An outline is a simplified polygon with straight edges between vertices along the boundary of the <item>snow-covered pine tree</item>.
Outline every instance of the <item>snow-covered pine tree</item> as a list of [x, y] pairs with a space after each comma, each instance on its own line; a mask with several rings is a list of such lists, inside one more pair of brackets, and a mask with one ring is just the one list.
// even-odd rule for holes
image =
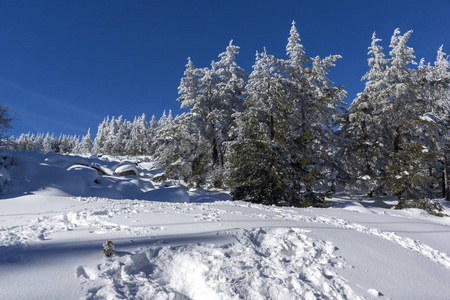
[[93, 145], [93, 141], [92, 136], [90, 132], [90, 128], [89, 128], [86, 135], [82, 137], [82, 139], [79, 146], [79, 152], [82, 154], [87, 154], [92, 153]]
[[[179, 89], [181, 108], [190, 108], [188, 112], [179, 120], [179, 128], [189, 129], [195, 136], [184, 134], [181, 138], [186, 137], [188, 144], [194, 141], [202, 144], [189, 152], [189, 157], [185, 157], [180, 161], [180, 153], [174, 153], [171, 163], [178, 161], [185, 173], [177, 175], [184, 177], [187, 182], [203, 185], [207, 182], [193, 182], [200, 178], [210, 178], [215, 185], [221, 185], [222, 178], [216, 176], [224, 166], [224, 158], [226, 150], [225, 144], [229, 139], [230, 127], [233, 120], [233, 114], [241, 109], [246, 78], [246, 72], [236, 64], [235, 58], [240, 48], [230, 43], [225, 52], [219, 55], [220, 59], [218, 62], [213, 61], [210, 68], [196, 69], [189, 58], [186, 70], [180, 84]], [[168, 176], [172, 177], [176, 174], [170, 174], [170, 167], [166, 172]], [[205, 143], [208, 150], [204, 153]], [[197, 176], [201, 173], [205, 176]], [[180, 122], [188, 122], [183, 124]]]
[[105, 152], [105, 144], [108, 138], [110, 124], [111, 122], [108, 115], [108, 117], [106, 118], [99, 124], [96, 136], [94, 141], [93, 152], [93, 153], [98, 154], [104, 154]]
[[[198, 166], [195, 155], [199, 153], [198, 147], [203, 147], [207, 149], [207, 144], [198, 142], [198, 130], [190, 124], [196, 120], [187, 120], [188, 117], [194, 117], [190, 114], [184, 113], [173, 120], [169, 111], [169, 118], [164, 112], [157, 125], [152, 127], [156, 130], [152, 133], [152, 147], [154, 147], [153, 158], [157, 166], [165, 168], [166, 172], [162, 175], [154, 179], [157, 180], [164, 180], [168, 178], [179, 179], [181, 184], [195, 185], [200, 182], [204, 182], [205, 173], [201, 172], [195, 172], [194, 168]], [[200, 167], [202, 172], [204, 170]]]
[[156, 146], [156, 135], [158, 123], [158, 121], [154, 115], [153, 114], [150, 123], [149, 131], [148, 144], [148, 154], [150, 155], [154, 155], [157, 144]]
[[397, 207], [402, 209], [406, 204], [406, 200], [422, 197], [428, 194], [425, 188], [430, 185], [430, 177], [428, 167], [431, 160], [436, 158], [430, 148], [419, 138], [426, 122], [419, 117], [423, 114], [424, 102], [420, 94], [423, 83], [416, 81], [415, 71], [408, 66], [416, 63], [413, 49], [406, 45], [413, 31], [408, 31], [402, 36], [397, 28], [391, 38], [390, 49], [391, 58], [386, 68], [385, 75], [387, 88], [380, 93], [383, 99], [388, 99], [375, 112], [385, 133], [383, 137], [385, 138], [384, 144], [389, 155], [389, 159], [386, 165], [383, 184], [390, 194], [398, 196], [399, 200]]
[[46, 154], [46, 153], [54, 151], [53, 148], [53, 146], [55, 141], [53, 134], [51, 136], [47, 131], [47, 133], [43, 141], [42, 147], [42, 151]]
[[122, 114], [118, 118], [112, 117], [111, 122], [109, 130], [108, 137], [105, 147], [105, 151], [108, 151], [108, 154], [119, 155], [124, 154], [124, 141], [126, 138], [126, 120], [124, 120]]
[[117, 119], [113, 116], [109, 121], [109, 117], [103, 121], [99, 126], [97, 137], [94, 141], [94, 149], [95, 153], [100, 153], [118, 155], [125, 155], [125, 145], [130, 141], [131, 123], [125, 119], [120, 115]]
[[447, 56], [443, 51], [443, 45], [438, 49], [436, 60], [433, 66], [424, 64], [423, 58], [416, 73], [417, 80], [421, 83], [420, 89], [421, 97], [425, 103], [424, 114], [421, 119], [430, 121], [424, 124], [427, 130], [422, 131], [421, 138], [428, 148], [439, 153], [439, 159], [433, 161], [430, 165], [430, 172], [433, 177], [435, 195], [432, 197], [437, 197], [441, 196], [450, 201], [450, 183], [449, 174], [450, 142], [449, 138], [450, 118], [450, 63]]
[[[365, 191], [370, 193], [375, 190], [384, 191], [399, 197], [398, 208], [405, 207], [407, 199], [413, 199], [429, 195], [429, 189], [431, 178], [429, 170], [431, 162], [436, 159], [436, 155], [431, 144], [427, 141], [428, 133], [433, 124], [422, 118], [426, 101], [423, 90], [427, 82], [419, 71], [408, 67], [416, 63], [413, 49], [407, 46], [407, 42], [413, 31], [409, 31], [402, 35], [397, 28], [391, 38], [390, 49], [390, 59], [384, 60], [381, 47], [377, 46], [378, 39], [373, 36], [370, 54], [369, 64], [371, 68], [364, 78], [368, 80], [364, 92], [360, 94], [348, 113], [345, 131], [348, 137], [352, 139], [353, 143], [347, 151], [347, 155], [353, 155], [356, 161], [350, 162], [346, 161], [348, 170], [355, 172], [355, 177], [360, 180], [366, 180]], [[370, 153], [365, 160], [363, 152], [366, 147]], [[360, 161], [360, 169], [356, 166]]]
[[58, 139], [57, 141], [58, 145], [58, 152], [61, 153], [73, 153], [75, 148], [76, 148], [79, 143], [79, 138], [76, 136], [71, 136], [63, 134], [61, 134]]
[[[331, 56], [322, 60], [317, 56], [313, 62], [306, 56], [294, 23], [293, 23], [286, 48], [288, 59], [284, 61], [269, 55], [265, 51], [257, 57], [253, 70], [246, 88], [247, 99], [244, 103], [246, 110], [239, 114], [237, 131], [239, 134], [230, 154], [230, 183], [235, 197], [252, 201], [282, 205], [306, 206], [323, 204], [324, 194], [316, 191], [320, 178], [319, 173], [331, 173], [332, 165], [331, 157], [335, 147], [333, 128], [341, 112], [342, 99], [345, 93], [341, 87], [334, 88], [332, 83], [327, 77], [328, 69], [339, 56]], [[314, 154], [314, 147], [318, 152]]]
[[[265, 51], [261, 54], [257, 53], [255, 63], [246, 88], [247, 99], [244, 103], [245, 110], [237, 115], [236, 129], [237, 133], [237, 140], [232, 143], [231, 150], [227, 157], [229, 166], [227, 185], [231, 186], [233, 198], [248, 201], [266, 204], [287, 205], [302, 205], [298, 191], [304, 174], [300, 174], [290, 158], [299, 152], [291, 148], [292, 143], [298, 145], [292, 138], [292, 133], [288, 127], [287, 121], [289, 116], [289, 105], [284, 86], [282, 74], [278, 67], [284, 62], [276, 58]], [[297, 157], [296, 161], [299, 167], [304, 160]]]
[[44, 137], [42, 133], [38, 133], [35, 135], [33, 135], [33, 145], [31, 150], [40, 150], [42, 149], [43, 141]]
[[379, 126], [374, 113], [375, 108], [380, 106], [386, 99], [381, 98], [381, 91], [386, 90], [385, 72], [388, 61], [383, 52], [383, 47], [378, 44], [381, 40], [377, 38], [374, 32], [368, 54], [369, 56], [368, 62], [370, 69], [361, 79], [366, 80], [364, 91], [358, 94], [356, 100], [355, 98], [346, 112], [342, 125], [338, 131], [343, 140], [343, 142], [337, 151], [336, 156], [343, 170], [346, 174], [346, 182], [347, 188], [354, 189], [358, 191], [366, 193], [371, 196], [380, 188], [383, 168], [387, 160], [387, 153], [383, 149], [383, 141], [380, 139], [384, 134]]
[[[341, 118], [344, 108], [343, 98], [347, 95], [342, 86], [337, 86], [328, 78], [329, 68], [335, 66], [334, 62], [342, 56], [336, 55], [331, 55], [323, 59], [317, 56], [312, 60], [306, 56], [304, 48], [301, 44], [297, 30], [293, 21], [286, 49], [288, 58], [283, 65], [286, 87], [292, 112], [289, 117], [288, 122], [291, 131], [298, 135], [310, 132], [311, 138], [310, 148], [313, 156], [311, 161], [319, 170], [322, 180], [322, 186], [326, 189], [332, 189], [336, 170], [336, 164], [333, 153], [337, 146], [338, 139], [334, 130]], [[300, 123], [300, 129], [295, 128]]]
[[131, 129], [129, 135], [129, 141], [125, 145], [125, 152], [129, 155], [143, 155], [148, 153], [149, 135], [149, 128], [145, 113], [141, 117], [136, 117], [131, 125]]

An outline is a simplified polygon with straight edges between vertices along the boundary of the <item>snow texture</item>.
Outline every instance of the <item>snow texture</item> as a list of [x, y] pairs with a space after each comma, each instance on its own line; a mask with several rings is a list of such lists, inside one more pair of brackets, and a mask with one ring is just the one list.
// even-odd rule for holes
[[[265, 206], [237, 201], [232, 202], [226, 192], [210, 192], [199, 189], [186, 190], [173, 182], [159, 183], [151, 179], [162, 170], [154, 170], [151, 162], [137, 163], [114, 157], [102, 158], [22, 152], [5, 152], [2, 173], [9, 180], [0, 199], [0, 299], [81, 299], [379, 299], [447, 299], [450, 292], [447, 281], [450, 274], [450, 219], [436, 217], [416, 208], [401, 211], [389, 209], [397, 202], [388, 198], [365, 198], [349, 199], [344, 196], [334, 198], [335, 207], [324, 209]], [[116, 171], [118, 167], [133, 164], [140, 176], [119, 177]], [[115, 244], [115, 254], [108, 259], [102, 252], [103, 243], [110, 240]], [[100, 174], [94, 165], [113, 171], [108, 175]], [[442, 200], [446, 214], [450, 213], [449, 205]]]

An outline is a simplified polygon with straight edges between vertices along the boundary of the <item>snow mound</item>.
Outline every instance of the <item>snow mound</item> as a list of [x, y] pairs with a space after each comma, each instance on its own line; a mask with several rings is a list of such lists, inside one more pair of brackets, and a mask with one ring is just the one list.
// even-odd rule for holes
[[89, 164], [88, 160], [82, 157], [73, 155], [63, 155], [55, 153], [48, 153], [46, 159], [45, 157], [45, 162], [52, 165], [56, 167], [65, 168], [67, 168], [73, 165], [83, 165], [88, 166]]
[[223, 245], [209, 244], [191, 244], [178, 247], [158, 246], [139, 250], [132, 254], [126, 253], [107, 260], [93, 269], [81, 266], [76, 267], [76, 273], [86, 292], [86, 299], [193, 299], [309, 299], [326, 298], [339, 299], [358, 298], [343, 278], [337, 275], [335, 271], [344, 267], [343, 259], [334, 254], [335, 248], [331, 243], [309, 238], [301, 229], [291, 228], [261, 229], [243, 229], [231, 234], [237, 242]]
[[333, 206], [335, 208], [341, 208], [346, 210], [353, 211], [361, 213], [370, 214], [374, 214], [376, 213], [369, 209], [368, 209], [361, 204], [361, 203], [354, 201], [351, 201], [347, 202]]
[[184, 188], [180, 187], [166, 187], [168, 188], [163, 188], [152, 190], [146, 192], [144, 197], [146, 200], [162, 202], [190, 202], [190, 198], [188, 193]]
[[95, 183], [99, 183], [100, 179], [100, 175], [99, 175], [98, 171], [93, 168], [82, 165], [74, 165], [66, 169], [68, 170], [66, 171], [70, 171], [77, 174], [84, 179], [85, 183], [89, 185]]
[[221, 192], [212, 193], [199, 189], [192, 193], [188, 193], [185, 189], [176, 185], [174, 181], [160, 182], [153, 182], [152, 179], [161, 169], [148, 170], [154, 165], [150, 162], [134, 163], [127, 158], [122, 160], [118, 157], [87, 158], [73, 155], [65, 155], [53, 153], [43, 154], [39, 151], [29, 151], [17, 152], [5, 150], [0, 153], [0, 193], [7, 197], [29, 194], [35, 194], [83, 197], [105, 197], [115, 199], [134, 199], [164, 202], [212, 202], [232, 199], [228, 194]]
[[188, 192], [190, 196], [191, 202], [204, 203], [214, 202], [219, 200], [220, 201], [231, 201], [232, 197], [227, 193], [223, 192], [212, 192], [197, 188], [191, 188]]

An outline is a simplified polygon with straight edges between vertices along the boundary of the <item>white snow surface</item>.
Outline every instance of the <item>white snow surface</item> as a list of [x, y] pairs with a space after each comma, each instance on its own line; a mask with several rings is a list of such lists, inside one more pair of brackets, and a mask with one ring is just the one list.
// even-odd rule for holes
[[[336, 204], [330, 208], [295, 208], [267, 206], [235, 201], [225, 192], [210, 192], [199, 189], [187, 190], [174, 182], [154, 183], [151, 177], [162, 172], [150, 162], [137, 163], [138, 176], [118, 177], [114, 169], [137, 162], [113, 157], [103, 158], [21, 152], [2, 151], [1, 181], [4, 185], [0, 201], [0, 299], [294, 299], [448, 299], [450, 292], [450, 217], [438, 218], [418, 209], [392, 210], [393, 199], [350, 198], [340, 194], [332, 200]], [[113, 240], [116, 252], [110, 259], [102, 254], [103, 242]], [[98, 175], [99, 168], [104, 172], [110, 175]]]

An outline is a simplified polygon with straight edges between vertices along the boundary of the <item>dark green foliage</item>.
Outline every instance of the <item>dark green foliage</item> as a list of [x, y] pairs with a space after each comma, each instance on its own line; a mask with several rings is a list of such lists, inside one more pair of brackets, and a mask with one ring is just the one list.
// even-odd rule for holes
[[317, 182], [319, 178], [318, 168], [312, 165], [311, 156], [307, 146], [311, 138], [311, 132], [309, 131], [296, 138], [287, 139], [283, 136], [279, 142], [260, 139], [252, 138], [244, 140], [240, 140], [233, 144], [229, 158], [230, 172], [227, 183], [231, 187], [233, 199], [272, 205], [305, 207], [312, 206], [325, 206], [325, 194], [312, 191], [313, 187]]
[[287, 183], [282, 181], [279, 173], [281, 168], [275, 163], [279, 162], [276, 151], [267, 141], [243, 141], [235, 143], [232, 147], [232, 155], [230, 160], [231, 168], [229, 179], [227, 183], [232, 189], [232, 195], [234, 199], [239, 199], [252, 202], [266, 204], [275, 204], [284, 201], [283, 193], [288, 187]]
[[443, 209], [444, 209], [442, 205], [427, 198], [423, 199], [417, 199], [404, 201], [396, 206], [397, 209], [416, 208], [424, 210], [433, 215], [440, 217], [449, 216], [447, 215], [442, 213]]
[[401, 144], [400, 150], [392, 155], [386, 167], [386, 172], [382, 182], [384, 187], [391, 195], [395, 195], [399, 197], [399, 202], [398, 207], [404, 206], [404, 202], [407, 200], [423, 198], [431, 193], [427, 188], [433, 180], [433, 176], [430, 176], [429, 168], [429, 164], [438, 157], [437, 153], [431, 151], [420, 143], [416, 142], [410, 142], [408, 143]]

